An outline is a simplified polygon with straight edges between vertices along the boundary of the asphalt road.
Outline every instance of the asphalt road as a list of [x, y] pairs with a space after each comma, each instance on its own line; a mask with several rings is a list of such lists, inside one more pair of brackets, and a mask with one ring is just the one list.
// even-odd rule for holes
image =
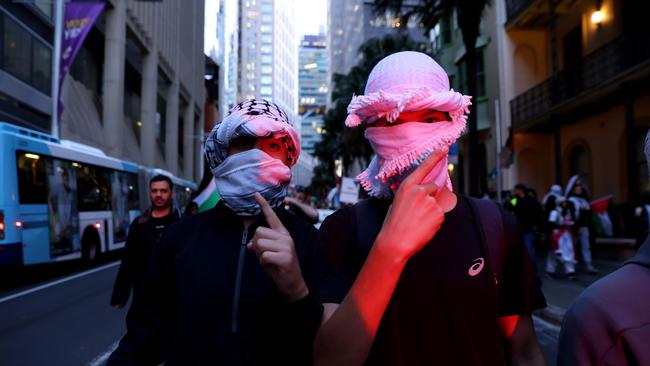
[[[97, 366], [103, 365], [111, 351], [116, 347], [118, 341], [125, 331], [125, 322], [126, 310], [116, 310], [108, 305], [119, 262], [112, 262], [89, 270], [79, 271], [21, 288], [0, 291], [0, 366], [29, 365], [74, 365]], [[534, 323], [541, 347], [550, 366], [555, 365], [557, 340], [560, 328], [534, 316]]]
[[557, 359], [557, 344], [560, 328], [557, 326], [535, 316], [533, 316], [533, 320], [539, 343], [547, 362], [548, 366], [555, 366]]
[[125, 331], [125, 322], [126, 310], [117, 310], [108, 305], [119, 262], [115, 262], [102, 265], [89, 271], [83, 271], [17, 290], [3, 291], [0, 295], [0, 366], [25, 365], [100, 365]]

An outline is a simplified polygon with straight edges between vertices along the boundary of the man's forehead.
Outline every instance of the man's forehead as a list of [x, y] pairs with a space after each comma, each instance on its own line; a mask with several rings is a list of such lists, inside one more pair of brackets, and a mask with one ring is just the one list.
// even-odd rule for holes
[[170, 189], [170, 187], [167, 181], [155, 181], [151, 183], [151, 189]]

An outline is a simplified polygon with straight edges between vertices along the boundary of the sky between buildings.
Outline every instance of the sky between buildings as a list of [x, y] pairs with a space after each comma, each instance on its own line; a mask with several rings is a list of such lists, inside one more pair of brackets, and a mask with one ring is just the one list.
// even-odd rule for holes
[[[295, 0], [294, 3], [296, 7], [296, 29], [300, 40], [304, 34], [318, 34], [321, 26], [325, 27], [327, 23], [327, 0]], [[215, 36], [217, 25], [216, 15], [219, 9], [220, 0], [205, 0], [205, 45], [204, 50], [206, 54], [210, 55], [212, 49], [216, 49], [218, 46]]]

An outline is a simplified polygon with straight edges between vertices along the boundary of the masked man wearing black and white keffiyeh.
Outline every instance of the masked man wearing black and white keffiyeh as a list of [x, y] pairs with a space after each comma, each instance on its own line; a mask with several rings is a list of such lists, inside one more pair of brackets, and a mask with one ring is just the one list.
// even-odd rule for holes
[[322, 315], [322, 307], [311, 294], [310, 287], [313, 276], [312, 259], [317, 233], [313, 226], [285, 210], [283, 203], [291, 177], [290, 167], [297, 162], [300, 152], [300, 141], [286, 114], [276, 104], [263, 100], [250, 100], [235, 106], [226, 118], [212, 130], [205, 143], [205, 153], [222, 200], [214, 208], [189, 217], [170, 227], [153, 254], [146, 279], [149, 291], [145, 296], [145, 305], [141, 314], [129, 314], [127, 321], [128, 332], [109, 360], [108, 365], [137, 364], [194, 365], [210, 364], [231, 365], [266, 364], [301, 365], [311, 363], [311, 346]]

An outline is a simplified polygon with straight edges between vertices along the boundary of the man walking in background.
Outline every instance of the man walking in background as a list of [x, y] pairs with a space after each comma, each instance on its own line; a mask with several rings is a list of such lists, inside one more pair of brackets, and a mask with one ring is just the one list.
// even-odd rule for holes
[[523, 184], [517, 184], [512, 191], [512, 198], [506, 202], [505, 208], [513, 212], [522, 227], [523, 233], [523, 238], [536, 270], [538, 272], [536, 253], [534, 245], [536, 232], [540, 221], [541, 207], [535, 198], [528, 192], [528, 188]]
[[119, 309], [125, 306], [128, 300], [132, 288], [134, 290], [133, 303], [137, 302], [141, 294], [143, 275], [155, 244], [169, 225], [179, 220], [181, 216], [179, 210], [173, 207], [173, 183], [169, 177], [162, 175], [156, 175], [151, 179], [149, 184], [150, 192], [151, 207], [131, 223], [126, 241], [122, 260], [115, 283], [110, 304]]

